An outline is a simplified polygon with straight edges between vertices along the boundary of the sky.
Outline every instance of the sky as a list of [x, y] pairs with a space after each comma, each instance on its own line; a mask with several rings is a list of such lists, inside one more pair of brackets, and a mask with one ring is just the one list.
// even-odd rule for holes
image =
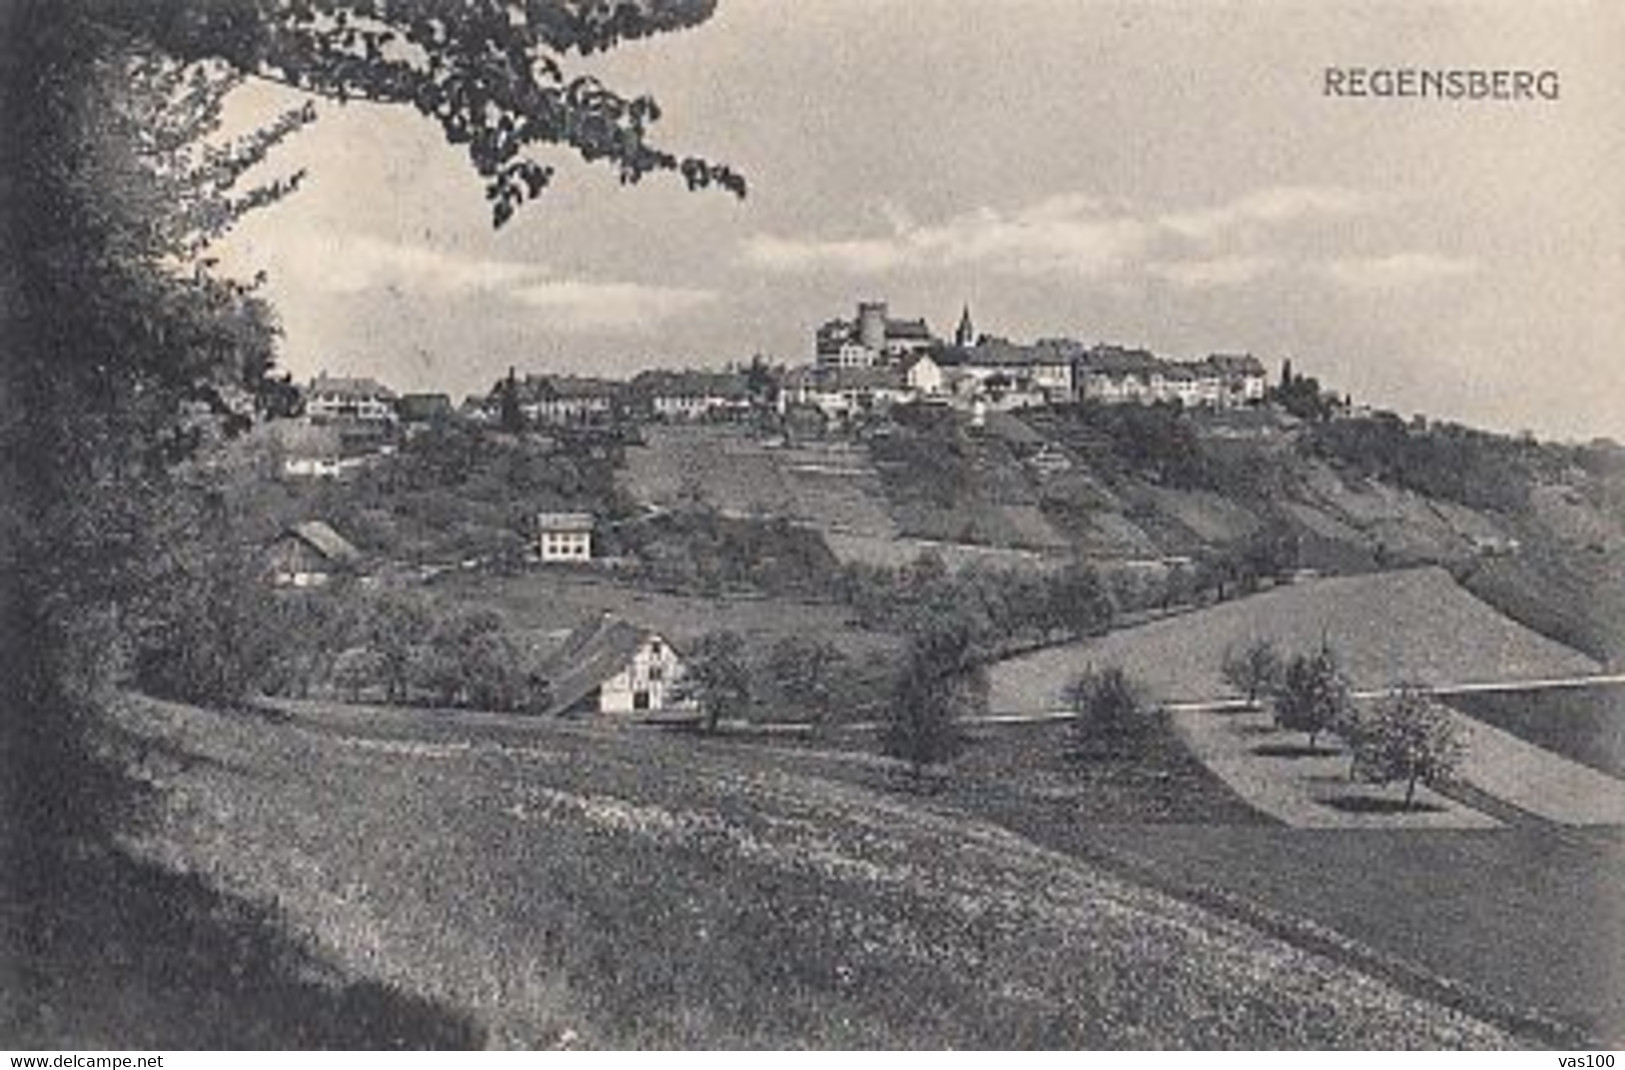
[[[745, 201], [657, 175], [626, 189], [608, 171], [563, 157], [553, 188], [496, 231], [478, 179], [432, 124], [407, 111], [362, 104], [320, 105], [321, 119], [278, 154], [277, 165], [310, 170], [299, 194], [246, 220], [221, 251], [233, 271], [264, 270], [285, 331], [282, 363], [301, 380], [318, 372], [373, 375], [402, 391], [482, 392], [507, 370], [625, 375], [647, 366], [715, 366], [761, 353], [793, 364], [810, 360], [815, 326], [873, 298], [948, 335], [967, 304], [979, 329], [1021, 341], [1050, 335], [1145, 346], [1174, 359], [1245, 350], [1275, 369], [1284, 360], [1373, 406], [1556, 438], [1625, 437], [1625, 6], [1613, 0], [1501, 0], [1097, 3], [1074, 0], [726, 0], [703, 26], [624, 47], [589, 66], [621, 92], [652, 92], [663, 106], [656, 141], [731, 164], [751, 182]], [[1558, 100], [1474, 101], [1326, 96], [1327, 67], [1556, 70]], [[252, 83], [233, 104], [243, 118], [294, 98]]]

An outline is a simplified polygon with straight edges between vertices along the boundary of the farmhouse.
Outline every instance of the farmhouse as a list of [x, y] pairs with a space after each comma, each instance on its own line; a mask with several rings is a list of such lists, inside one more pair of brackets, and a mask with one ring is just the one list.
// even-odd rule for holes
[[650, 370], [639, 374], [632, 380], [632, 389], [645, 411], [657, 418], [668, 421], [691, 421], [734, 418], [751, 410], [753, 402], [745, 377], [739, 373], [722, 372]]
[[677, 685], [683, 674], [682, 661], [663, 636], [606, 612], [574, 629], [543, 668], [552, 688], [551, 713], [575, 713], [648, 714], [693, 710], [693, 704], [683, 699]]
[[605, 379], [564, 375], [527, 376], [519, 387], [520, 408], [527, 419], [535, 423], [551, 425], [564, 425], [605, 422], [616, 410], [624, 384]]
[[272, 543], [268, 551], [268, 577], [274, 586], [301, 588], [323, 586], [336, 577], [354, 572], [361, 560], [360, 551], [325, 522], [314, 520], [301, 523], [284, 530]]
[[537, 516], [538, 550], [542, 563], [583, 563], [591, 560], [593, 551], [592, 538], [594, 519], [590, 513], [576, 512], [542, 512]]
[[396, 419], [396, 393], [373, 378], [333, 377], [323, 373], [312, 380], [305, 392], [305, 415], [314, 421], [344, 420], [386, 424]]

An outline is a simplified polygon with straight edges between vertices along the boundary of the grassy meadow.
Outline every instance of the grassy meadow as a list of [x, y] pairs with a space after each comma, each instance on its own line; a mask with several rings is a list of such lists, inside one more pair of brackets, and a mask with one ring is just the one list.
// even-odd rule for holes
[[922, 798], [775, 766], [770, 754], [650, 733], [515, 719], [455, 720], [430, 713], [379, 713], [373, 731], [362, 731], [363, 712], [310, 706], [294, 718], [229, 715], [133, 699], [124, 719], [186, 761], [151, 760], [145, 773], [166, 801], [166, 821], [138, 844], [144, 856], [252, 901], [274, 904], [292, 937], [318, 950], [334, 968], [468, 1015], [483, 1042], [496, 1046], [1255, 1047], [1509, 1046], [1520, 1037], [1227, 917], [1122, 878], [1099, 866]]

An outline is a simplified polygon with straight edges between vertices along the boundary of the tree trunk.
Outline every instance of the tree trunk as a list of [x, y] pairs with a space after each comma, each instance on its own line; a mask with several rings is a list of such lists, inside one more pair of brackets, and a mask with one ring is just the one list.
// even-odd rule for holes
[[1406, 810], [1412, 807], [1417, 779], [1414, 774], [1408, 779], [1405, 801]]

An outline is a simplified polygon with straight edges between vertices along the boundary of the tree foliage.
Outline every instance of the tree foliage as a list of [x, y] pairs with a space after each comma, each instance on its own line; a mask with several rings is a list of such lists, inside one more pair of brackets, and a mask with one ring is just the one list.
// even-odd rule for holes
[[461, 148], [482, 179], [498, 226], [507, 221], [521, 204], [540, 195], [554, 179], [557, 165], [538, 157], [538, 150], [562, 149], [585, 161], [609, 165], [625, 185], [656, 172], [674, 172], [693, 189], [715, 185], [743, 196], [745, 180], [729, 167], [692, 155], [680, 156], [651, 142], [650, 130], [662, 115], [658, 103], [647, 95], [622, 95], [590, 74], [571, 71], [571, 59], [611, 49], [620, 43], [693, 26], [711, 16], [715, 0], [290, 0], [214, 0], [206, 5], [179, 0], [149, 0], [140, 4], [103, 4], [82, 0], [71, 5], [110, 31], [143, 41], [184, 61], [212, 61], [334, 101], [363, 100], [409, 107], [438, 124], [450, 144]]
[[1280, 684], [1274, 695], [1274, 712], [1277, 725], [1285, 729], [1305, 732], [1312, 748], [1319, 733], [1337, 728], [1348, 719], [1351, 708], [1349, 687], [1331, 647], [1324, 643], [1314, 653], [1297, 655], [1288, 662], [1282, 674]]
[[1155, 712], [1147, 706], [1142, 692], [1118, 665], [1098, 670], [1090, 668], [1069, 683], [1063, 696], [1074, 715], [1072, 736], [1078, 753], [1086, 756], [1122, 758], [1139, 756], [1158, 725]]
[[975, 645], [973, 632], [962, 623], [951, 621], [912, 635], [901, 671], [896, 678], [880, 737], [884, 753], [908, 763], [913, 781], [918, 787], [928, 767], [950, 760], [961, 752], [965, 743], [960, 720], [986, 712], [988, 683], [983, 655]]
[[743, 195], [743, 179], [726, 166], [662, 149], [648, 137], [661, 112], [652, 98], [624, 95], [569, 67], [573, 58], [705, 20], [712, 0], [233, 0], [17, 0], [0, 8], [7, 47], [0, 59], [0, 210], [0, 336], [5, 342], [0, 440], [6, 630], [3, 675], [16, 689], [0, 724], [0, 751], [26, 775], [4, 777], [14, 827], [79, 835], [119, 809], [99, 775], [88, 774], [90, 701], [75, 681], [83, 664], [100, 663], [138, 585], [153, 510], [161, 512], [168, 470], [209, 436], [288, 402], [287, 379], [273, 375], [277, 323], [254, 288], [218, 276], [207, 260], [207, 246], [243, 215], [296, 189], [298, 174], [255, 185], [250, 176], [276, 145], [312, 118], [304, 105], [234, 143], [218, 137], [224, 97], [243, 77], [275, 81], [328, 101], [368, 100], [410, 108], [435, 123], [480, 175], [497, 225], [550, 183], [555, 167], [537, 154], [554, 148], [614, 170], [624, 184], [667, 171], [694, 188], [715, 186]]
[[1437, 784], [1451, 777], [1465, 756], [1465, 742], [1450, 712], [1436, 701], [1428, 688], [1414, 684], [1401, 684], [1384, 697], [1373, 715], [1362, 720], [1355, 735], [1354, 776], [1383, 785], [1397, 780], [1406, 784], [1405, 806], [1412, 806], [1417, 783]]
[[694, 701], [699, 705], [708, 731], [715, 731], [721, 721], [742, 716], [749, 707], [752, 696], [750, 668], [746, 660], [744, 639], [732, 630], [719, 630], [703, 635], [683, 663], [683, 674], [679, 681], [680, 697]]
[[793, 636], [786, 636], [774, 644], [768, 653], [767, 670], [777, 689], [787, 702], [803, 713], [816, 725], [826, 725], [834, 716], [843, 677], [849, 667], [847, 657], [831, 641]]
[[1272, 692], [1282, 681], [1284, 667], [1279, 653], [1273, 643], [1260, 637], [1238, 650], [1227, 649], [1221, 667], [1223, 679], [1243, 694], [1249, 706], [1256, 706], [1261, 697]]

